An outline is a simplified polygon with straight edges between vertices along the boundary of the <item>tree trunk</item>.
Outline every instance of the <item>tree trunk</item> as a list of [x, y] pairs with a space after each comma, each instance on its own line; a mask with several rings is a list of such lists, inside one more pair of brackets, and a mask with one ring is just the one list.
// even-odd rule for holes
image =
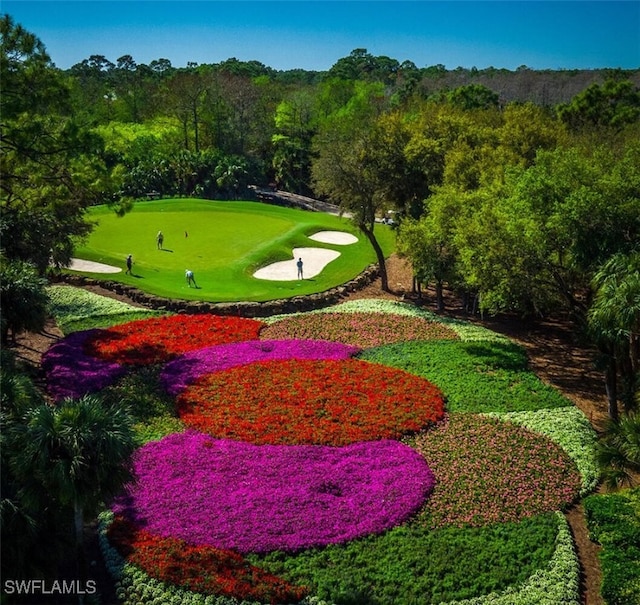
[[443, 291], [443, 281], [436, 281], [435, 287], [436, 291], [436, 299], [437, 311], [441, 313], [445, 310]]
[[617, 367], [615, 358], [612, 354], [608, 360], [605, 375], [605, 386], [608, 403], [608, 412], [609, 416], [613, 421], [617, 421], [619, 416], [617, 402]]
[[366, 225], [361, 223], [359, 226], [360, 229], [365, 235], [370, 242], [375, 252], [379, 267], [381, 282], [381, 287], [384, 292], [389, 292], [388, 278], [384, 254], [381, 247], [374, 234], [373, 229], [369, 229]]
[[78, 601], [79, 605], [83, 605], [84, 601], [83, 591], [86, 584], [87, 575], [86, 564], [86, 559], [84, 549], [84, 544], [83, 533], [84, 529], [83, 516], [83, 507], [76, 501], [74, 504], [74, 522], [76, 546], [76, 555], [77, 579], [81, 588], [78, 593]]

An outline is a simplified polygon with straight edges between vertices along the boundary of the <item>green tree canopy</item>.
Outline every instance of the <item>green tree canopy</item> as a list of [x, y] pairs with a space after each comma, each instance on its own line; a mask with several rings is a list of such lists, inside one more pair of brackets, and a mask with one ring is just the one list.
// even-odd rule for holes
[[600, 127], [605, 126], [618, 127], [637, 121], [640, 117], [640, 91], [631, 81], [614, 78], [609, 78], [602, 85], [595, 83], [574, 97], [570, 103], [562, 104], [557, 108], [560, 119], [576, 130], [587, 127]]
[[52, 66], [41, 42], [6, 15], [0, 18], [0, 79], [2, 83], [2, 94], [0, 98], [1, 122], [0, 162], [1, 186], [0, 246], [6, 258], [29, 261], [43, 274], [51, 263], [65, 267], [71, 259], [74, 238], [88, 234], [91, 228], [83, 214], [90, 203], [108, 195], [108, 182], [101, 159], [101, 140], [79, 126], [73, 116], [68, 89], [60, 72]]

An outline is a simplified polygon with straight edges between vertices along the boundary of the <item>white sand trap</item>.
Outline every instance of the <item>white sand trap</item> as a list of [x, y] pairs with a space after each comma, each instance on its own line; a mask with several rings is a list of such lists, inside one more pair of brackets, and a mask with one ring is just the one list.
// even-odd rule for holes
[[303, 278], [307, 279], [319, 275], [324, 268], [332, 261], [340, 256], [340, 252], [319, 248], [293, 248], [293, 258], [290, 260], [277, 262], [260, 269], [253, 274], [255, 278], [260, 279], [278, 281], [289, 281], [297, 279], [297, 262], [298, 258], [302, 258], [303, 264]]
[[117, 273], [122, 271], [122, 268], [117, 267], [101, 263], [85, 260], [75, 258], [71, 258], [71, 263], [68, 268], [71, 270], [78, 271], [98, 273]]
[[337, 231], [320, 231], [313, 235], [309, 236], [310, 239], [324, 243], [342, 245], [349, 245], [357, 242], [358, 238], [354, 235], [349, 233]]

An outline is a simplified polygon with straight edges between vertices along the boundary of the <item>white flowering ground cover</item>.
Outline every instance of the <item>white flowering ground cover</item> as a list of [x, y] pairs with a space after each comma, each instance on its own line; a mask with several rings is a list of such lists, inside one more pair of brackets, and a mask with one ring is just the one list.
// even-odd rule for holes
[[[593, 454], [595, 435], [583, 413], [554, 393], [547, 393], [541, 384], [535, 384], [520, 367], [520, 353], [509, 340], [486, 329], [456, 320], [448, 320], [407, 304], [376, 300], [365, 300], [346, 303], [305, 315], [332, 314], [351, 314], [350, 328], [355, 335], [360, 330], [375, 330], [376, 324], [371, 325], [371, 315], [408, 317], [444, 324], [459, 342], [447, 338], [446, 332], [437, 336], [444, 339], [432, 345], [439, 356], [429, 363], [443, 363], [456, 354], [478, 353], [477, 379], [487, 393], [500, 387], [501, 382], [492, 382], [497, 371], [480, 365], [501, 356], [513, 366], [501, 379], [522, 383], [513, 396], [522, 399], [521, 405], [507, 411], [493, 411], [485, 401], [483, 410], [465, 409], [465, 390], [458, 396], [456, 412], [450, 419], [452, 428], [464, 418], [477, 417], [478, 426], [484, 427], [482, 417], [496, 430], [504, 422], [505, 434], [532, 435], [533, 442], [542, 437], [573, 461], [579, 479], [575, 497], [583, 497], [593, 489], [598, 479], [598, 471]], [[576, 605], [580, 604], [579, 585], [579, 565], [568, 526], [561, 512], [556, 510], [556, 537], [546, 562], [528, 577], [508, 586], [476, 596], [456, 600], [441, 599], [425, 594], [416, 600], [402, 601], [357, 600], [357, 595], [327, 598], [327, 588], [317, 594], [310, 594], [299, 602], [305, 605], [321, 605], [364, 602], [419, 602], [427, 604], [466, 605]], [[107, 539], [107, 530], [114, 514], [107, 510], [102, 516], [101, 542], [106, 562], [116, 581], [117, 596], [123, 604], [154, 603], [212, 605], [233, 605], [262, 602], [239, 597], [193, 592], [182, 586], [158, 580], [124, 558]], [[348, 544], [321, 551], [303, 551], [299, 553], [250, 556], [248, 561], [296, 582], [298, 570], [314, 574], [317, 582], [327, 582], [327, 555], [337, 571], [348, 564], [349, 557], [360, 557], [358, 547]], [[420, 371], [420, 358], [431, 351], [429, 343], [413, 341], [403, 355], [401, 342], [365, 350], [356, 356], [375, 363], [404, 364], [403, 358], [409, 359], [408, 370], [431, 380], [428, 370]], [[77, 295], [78, 307], [70, 300], [53, 308], [57, 317], [81, 317], [83, 313], [107, 316], [111, 303], [87, 292]], [[398, 527], [380, 536], [371, 536], [364, 541], [383, 554], [387, 538], [398, 548], [398, 535], [406, 534], [410, 544], [428, 544], [415, 536], [428, 534], [421, 530], [416, 534], [413, 522]], [[429, 439], [408, 437], [402, 441], [424, 454], [429, 465], [443, 473], [450, 472], [438, 466], [435, 450], [430, 454]], [[298, 330], [300, 325], [290, 320], [295, 316], [278, 316], [264, 320], [268, 330]], [[438, 524], [438, 513], [427, 509], [417, 515], [417, 525]], [[435, 381], [445, 394], [456, 379], [455, 372], [447, 372]], [[543, 399], [527, 399], [521, 386], [532, 385], [544, 394]], [[371, 561], [361, 560], [361, 566], [370, 574], [380, 573]], [[334, 325], [327, 327], [326, 341], [336, 333]], [[429, 567], [429, 553], [425, 550], [421, 564]], [[386, 319], [379, 322], [381, 329], [392, 330]], [[475, 452], [478, 445], [467, 444], [468, 452]], [[119, 312], [129, 312], [122, 303], [118, 303]], [[175, 424], [166, 430], [169, 435], [178, 429]], [[449, 478], [443, 475], [439, 480], [445, 486]], [[162, 439], [163, 435], [155, 433], [149, 439]], [[437, 429], [446, 436], [446, 424]], [[549, 402], [550, 407], [537, 407], [540, 403]], [[464, 376], [465, 380], [473, 382], [474, 377]], [[458, 531], [474, 531], [463, 526]], [[458, 499], [464, 501], [467, 495], [460, 494]], [[503, 474], [509, 469], [494, 469]], [[469, 482], [469, 490], [478, 488]], [[294, 332], [289, 338], [298, 338]]]
[[159, 315], [158, 311], [136, 307], [124, 302], [98, 295], [83, 289], [64, 285], [47, 286], [46, 291], [49, 298], [49, 312], [54, 317], [63, 332], [67, 333], [76, 329], [76, 324], [81, 324], [89, 319], [98, 320], [102, 319], [102, 324], [106, 326], [121, 321], [129, 321], [133, 318]]

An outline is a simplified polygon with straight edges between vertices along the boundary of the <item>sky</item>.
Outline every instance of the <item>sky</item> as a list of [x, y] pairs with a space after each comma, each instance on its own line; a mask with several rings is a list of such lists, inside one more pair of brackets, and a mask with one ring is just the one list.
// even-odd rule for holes
[[0, 9], [41, 40], [54, 63], [63, 70], [93, 55], [101, 55], [113, 62], [128, 54], [140, 65], [167, 58], [174, 67], [184, 67], [189, 63], [217, 63], [233, 57], [243, 61], [256, 60], [277, 70], [301, 69], [324, 71], [355, 49], [364, 48], [371, 54], [412, 61], [419, 67], [441, 64], [448, 69], [493, 67], [513, 70], [523, 65], [536, 69], [640, 68], [640, 0], [604, 1], [503, 0], [490, 2], [457, 0], [444, 1], [334, 0], [313, 1], [293, 0], [183, 0], [71, 0], [1, 0]]

